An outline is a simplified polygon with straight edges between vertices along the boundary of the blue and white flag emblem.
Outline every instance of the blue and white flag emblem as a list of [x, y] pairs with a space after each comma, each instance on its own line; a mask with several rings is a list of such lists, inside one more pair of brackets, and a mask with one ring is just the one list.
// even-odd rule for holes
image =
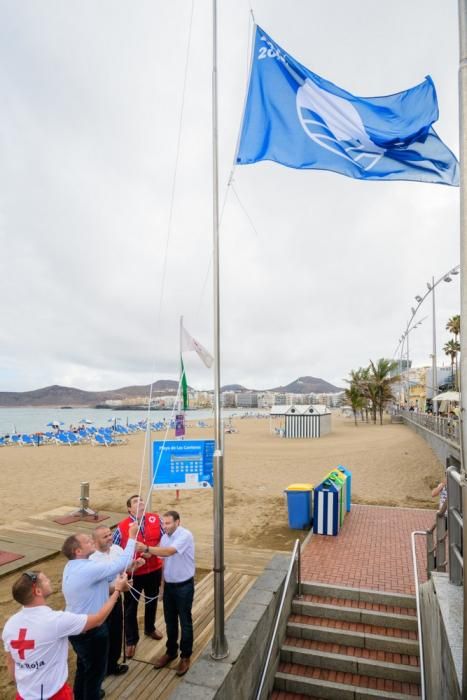
[[459, 184], [458, 162], [453, 154], [437, 135], [431, 125], [438, 119], [438, 108], [435, 88], [430, 76], [415, 87], [393, 95], [364, 98], [357, 97], [310, 71], [288, 54], [257, 25], [249, 88], [236, 162], [240, 164], [248, 164], [264, 160], [270, 160], [292, 168], [331, 170], [357, 179], [386, 180], [410, 180], [455, 185]]

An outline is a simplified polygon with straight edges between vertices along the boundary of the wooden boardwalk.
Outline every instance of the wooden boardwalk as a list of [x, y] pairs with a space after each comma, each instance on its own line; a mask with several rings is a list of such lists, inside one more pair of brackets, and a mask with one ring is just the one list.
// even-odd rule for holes
[[[177, 661], [162, 669], [154, 670], [153, 661], [165, 652], [165, 626], [163, 622], [162, 611], [158, 605], [157, 629], [164, 634], [164, 639], [158, 642], [143, 637], [137, 646], [135, 658], [128, 661], [129, 669], [128, 673], [119, 677], [109, 677], [103, 685], [108, 700], [123, 700], [133, 698], [140, 700], [158, 699], [163, 700], [168, 699], [180, 680], [175, 673]], [[213, 614], [214, 610], [213, 589], [213, 574], [209, 573], [195, 585], [195, 597], [193, 606], [194, 646], [192, 661], [196, 660], [213, 636]], [[232, 613], [238, 603], [256, 580], [256, 576], [230, 571], [225, 573], [225, 611], [226, 617]], [[140, 604], [140, 621], [144, 611]], [[142, 620], [139, 629], [143, 629]]]
[[[63, 506], [0, 527], [0, 550], [23, 554], [22, 558], [0, 566], [0, 576], [27, 568], [55, 555], [59, 552], [65, 538], [75, 532], [93, 530], [96, 525], [96, 521], [83, 521], [62, 525], [54, 522], [54, 518], [66, 515], [76, 510], [71, 506]], [[135, 658], [128, 661], [129, 671], [125, 676], [107, 678], [104, 685], [107, 700], [122, 700], [133, 698], [140, 700], [167, 700], [180, 680], [175, 673], [176, 661], [164, 669], [155, 670], [153, 664], [155, 659], [165, 652], [165, 625], [160, 603], [157, 612], [157, 629], [164, 634], [164, 639], [158, 642], [143, 636], [137, 646]], [[213, 636], [214, 612], [213, 583], [212, 564], [213, 551], [211, 538], [195, 541], [196, 551], [197, 577], [193, 609], [194, 641], [193, 661], [200, 655]], [[229, 616], [277, 551], [247, 548], [227, 544], [224, 551], [226, 568], [224, 584], [225, 590], [225, 616]], [[125, 517], [124, 513], [102, 511], [98, 514], [109, 516], [101, 523], [112, 528]], [[142, 618], [145, 612], [142, 602], [139, 606], [140, 629], [143, 629]]]

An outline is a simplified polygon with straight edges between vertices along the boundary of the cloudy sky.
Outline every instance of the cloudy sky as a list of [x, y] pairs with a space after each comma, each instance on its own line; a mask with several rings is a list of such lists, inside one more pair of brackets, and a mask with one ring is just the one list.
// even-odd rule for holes
[[[211, 192], [211, 0], [130, 1], [115, 0], [0, 0], [0, 300], [0, 391], [29, 390], [55, 383], [90, 389], [106, 389], [178, 376], [178, 318], [183, 314], [187, 329], [207, 347], [212, 347]], [[382, 356], [393, 356], [416, 294], [459, 262], [458, 188], [408, 182], [363, 182], [320, 171], [295, 171], [267, 162], [235, 169], [234, 189], [226, 190], [244, 105], [251, 34], [250, 2], [219, 3], [220, 190], [223, 209], [221, 244], [222, 383], [239, 382], [255, 389], [284, 384], [301, 375], [314, 375], [340, 385], [350, 370]], [[315, 72], [358, 95], [382, 95], [404, 90], [431, 74], [437, 89], [441, 117], [435, 127], [441, 138], [458, 154], [457, 3], [432, 0], [353, 1], [257, 0], [252, 5], [256, 21], [288, 52]], [[447, 318], [459, 310], [459, 279], [437, 287], [438, 351], [441, 363]], [[411, 354], [416, 364], [428, 364], [432, 343], [430, 297], [418, 313], [425, 321], [411, 335]], [[195, 356], [185, 357], [189, 383], [197, 388], [212, 387], [212, 377]]]

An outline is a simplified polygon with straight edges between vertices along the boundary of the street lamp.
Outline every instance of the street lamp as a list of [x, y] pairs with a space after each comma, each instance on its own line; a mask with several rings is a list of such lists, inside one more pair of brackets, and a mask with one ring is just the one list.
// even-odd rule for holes
[[457, 265], [450, 269], [435, 281], [433, 276], [431, 282], [426, 282], [427, 290], [424, 295], [416, 295], [415, 299], [417, 303], [417, 307], [411, 307], [411, 316], [407, 324], [406, 333], [417, 326], [413, 325], [415, 317], [421, 305], [430, 294], [432, 294], [432, 351], [431, 355], [432, 361], [432, 398], [436, 395], [438, 383], [437, 378], [436, 334], [436, 319], [435, 296], [435, 288], [442, 282], [448, 283], [452, 281], [452, 277], [458, 275], [460, 270], [460, 265]]

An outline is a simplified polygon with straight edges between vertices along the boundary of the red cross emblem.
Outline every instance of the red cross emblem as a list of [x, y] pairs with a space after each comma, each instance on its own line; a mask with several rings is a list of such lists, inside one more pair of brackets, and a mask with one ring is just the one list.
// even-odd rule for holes
[[17, 640], [13, 640], [10, 644], [12, 648], [18, 650], [19, 656], [21, 660], [25, 660], [25, 650], [31, 650], [35, 648], [35, 642], [32, 640], [26, 640], [27, 628], [20, 628], [19, 632], [19, 636]]

